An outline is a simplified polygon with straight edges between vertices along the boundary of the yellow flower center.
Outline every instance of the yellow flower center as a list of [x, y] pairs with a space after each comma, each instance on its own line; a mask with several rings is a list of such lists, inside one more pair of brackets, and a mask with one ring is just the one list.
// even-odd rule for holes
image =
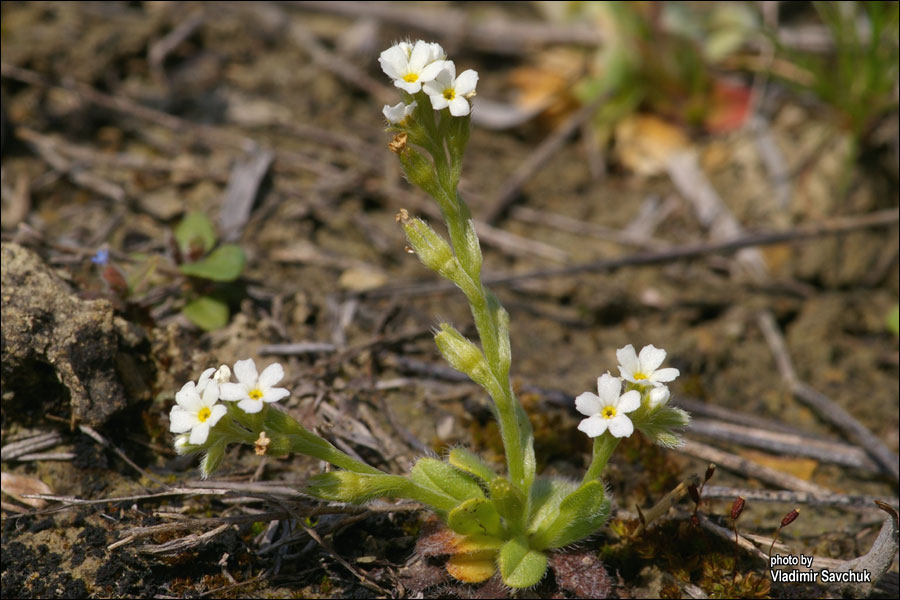
[[256, 388], [255, 388], [250, 391], [248, 395], [250, 399], [257, 400], [261, 400], [264, 394], [263, 393], [260, 389]]
[[617, 412], [615, 407], [611, 406], [607, 406], [603, 408], [601, 415], [606, 419], [610, 419], [616, 416]]
[[644, 374], [640, 372], [636, 372], [633, 376], [635, 380], [645, 380], [649, 378]]
[[443, 91], [443, 96], [446, 100], [451, 101], [455, 99], [456, 93], [454, 88], [448, 88]]
[[204, 407], [198, 412], [197, 417], [198, 421], [201, 423], [205, 422], [211, 415], [211, 409], [208, 407]]
[[414, 73], [408, 73], [403, 77], [404, 81], [409, 82], [407, 83], [412, 83], [417, 81], [419, 77], [418, 74]]

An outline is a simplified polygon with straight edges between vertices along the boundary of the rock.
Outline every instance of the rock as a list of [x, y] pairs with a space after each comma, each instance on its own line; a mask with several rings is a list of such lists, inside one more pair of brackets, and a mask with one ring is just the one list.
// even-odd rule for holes
[[148, 343], [141, 329], [115, 316], [112, 305], [106, 300], [84, 300], [35, 253], [15, 243], [3, 243], [0, 247], [2, 270], [2, 364], [0, 376], [3, 392], [2, 404], [4, 417], [18, 419], [24, 412], [41, 419], [46, 413], [70, 416], [72, 423], [100, 426], [129, 403], [150, 398], [150, 375], [146, 360], [139, 356], [137, 350]]

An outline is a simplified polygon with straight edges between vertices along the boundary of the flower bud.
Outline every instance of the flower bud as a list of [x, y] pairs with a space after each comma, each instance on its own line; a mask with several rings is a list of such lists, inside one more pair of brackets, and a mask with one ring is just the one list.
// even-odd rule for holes
[[736, 521], [741, 515], [743, 511], [745, 504], [745, 497], [738, 497], [733, 503], [730, 516], [732, 521]]
[[473, 343], [467, 339], [450, 325], [445, 323], [440, 325], [441, 329], [435, 336], [435, 341], [443, 356], [453, 368], [468, 375], [473, 381], [486, 388], [493, 385], [492, 377], [482, 351]]
[[780, 526], [781, 528], [785, 527], [790, 524], [798, 518], [799, 514], [799, 510], [795, 508], [786, 515], [782, 520]]

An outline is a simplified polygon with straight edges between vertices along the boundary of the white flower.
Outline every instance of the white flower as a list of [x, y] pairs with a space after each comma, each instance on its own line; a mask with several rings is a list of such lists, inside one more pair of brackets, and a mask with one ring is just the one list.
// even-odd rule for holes
[[277, 401], [288, 396], [290, 392], [285, 388], [272, 387], [284, 377], [283, 367], [278, 363], [274, 363], [268, 366], [259, 376], [253, 359], [238, 360], [234, 366], [234, 374], [239, 383], [224, 383], [221, 387], [221, 396], [223, 400], [232, 401], [238, 401], [238, 407], [247, 413], [256, 413], [262, 410], [264, 402], [269, 403]]
[[[219, 396], [219, 385], [210, 379], [208, 374], [205, 379], [202, 374], [197, 386], [191, 381], [185, 384], [175, 397], [177, 405], [172, 407], [170, 414], [170, 432], [182, 434], [190, 431], [189, 437], [183, 435], [176, 438], [176, 449], [182, 448], [188, 442], [193, 445], [205, 444], [210, 430], [226, 413], [226, 406], [217, 403]], [[209, 368], [203, 375], [213, 370]], [[202, 382], [202, 396], [200, 391]]]
[[393, 79], [396, 86], [411, 94], [419, 92], [422, 88], [422, 84], [432, 80], [444, 66], [445, 52], [438, 43], [430, 43], [419, 40], [413, 45], [407, 42], [401, 42], [382, 52], [379, 58], [379, 62], [384, 72]]
[[658, 386], [665, 382], [672, 382], [680, 373], [678, 369], [673, 368], [657, 369], [666, 358], [666, 351], [650, 345], [643, 347], [639, 355], [636, 354], [633, 346], [630, 344], [616, 351], [619, 362], [620, 376], [631, 383]]
[[412, 114], [417, 105], [417, 102], [413, 102], [407, 105], [402, 102], [394, 106], [385, 105], [382, 112], [389, 122], [393, 124], [397, 124], [402, 122], [411, 114]]
[[474, 96], [478, 78], [477, 72], [470, 69], [465, 71], [456, 78], [455, 65], [452, 61], [445, 61], [443, 68], [433, 80], [424, 84], [423, 89], [429, 96], [434, 110], [441, 110], [449, 106], [451, 115], [459, 117], [468, 115], [470, 111], [468, 99]]
[[622, 384], [621, 379], [605, 374], [598, 378], [598, 396], [588, 391], [576, 397], [576, 407], [578, 411], [588, 417], [580, 422], [577, 428], [593, 438], [602, 435], [607, 429], [615, 437], [629, 437], [634, 431], [633, 423], [626, 414], [639, 408], [641, 404], [641, 395], [637, 390], [632, 390], [620, 395]]
[[650, 408], [656, 408], [665, 405], [668, 401], [670, 397], [670, 391], [668, 387], [660, 383], [658, 386], [651, 388], [648, 394], [649, 404]]

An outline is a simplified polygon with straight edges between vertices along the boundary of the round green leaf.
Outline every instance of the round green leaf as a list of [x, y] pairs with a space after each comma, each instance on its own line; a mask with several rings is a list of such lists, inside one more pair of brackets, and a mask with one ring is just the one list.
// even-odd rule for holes
[[214, 246], [216, 242], [216, 234], [212, 223], [205, 213], [195, 211], [187, 214], [176, 227], [174, 231], [174, 235], [180, 249], [184, 254], [188, 254], [192, 246], [196, 244], [201, 246], [204, 254], [210, 251]]
[[221, 328], [228, 324], [229, 316], [229, 310], [227, 304], [215, 298], [208, 296], [202, 296], [189, 303], [182, 309], [182, 313], [192, 322], [206, 331], [210, 331]]
[[547, 565], [547, 556], [539, 551], [531, 549], [523, 537], [517, 537], [505, 543], [500, 551], [498, 562], [503, 582], [507, 585], [514, 588], [526, 588], [536, 585], [544, 576]]
[[203, 259], [195, 262], [182, 264], [179, 268], [183, 274], [215, 281], [225, 282], [234, 280], [240, 276], [246, 261], [243, 250], [238, 245], [224, 244], [216, 249]]

